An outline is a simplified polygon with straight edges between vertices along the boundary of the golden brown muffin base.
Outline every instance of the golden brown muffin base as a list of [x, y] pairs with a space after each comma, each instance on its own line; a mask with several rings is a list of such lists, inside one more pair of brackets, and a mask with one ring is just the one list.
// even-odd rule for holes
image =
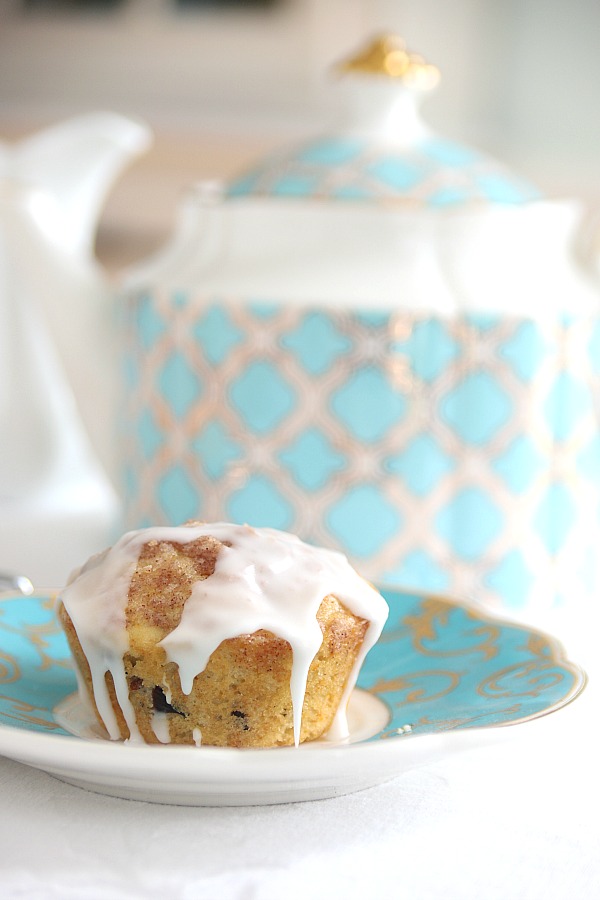
[[[212, 654], [206, 667], [195, 679], [189, 696], [182, 692], [177, 666], [170, 662], [158, 642], [177, 626], [194, 581], [212, 574], [220, 545], [210, 537], [188, 544], [153, 543], [144, 547], [128, 593], [127, 620], [130, 648], [123, 658], [130, 698], [140, 734], [148, 744], [160, 744], [151, 725], [155, 716], [166, 716], [171, 743], [194, 744], [199, 729], [202, 745], [237, 747], [268, 747], [294, 744], [292, 702], [290, 684], [293, 654], [289, 643], [265, 630], [224, 640]], [[321, 736], [330, 728], [369, 623], [349, 613], [332, 594], [323, 599], [316, 616], [323, 633], [323, 642], [310, 667], [302, 713], [301, 742], [313, 740]], [[93, 704], [99, 722], [103, 725], [94, 701], [90, 669], [69, 616], [61, 604], [59, 615], [76, 663]], [[106, 674], [109, 694], [123, 740], [131, 736], [116, 697], [111, 676]]]

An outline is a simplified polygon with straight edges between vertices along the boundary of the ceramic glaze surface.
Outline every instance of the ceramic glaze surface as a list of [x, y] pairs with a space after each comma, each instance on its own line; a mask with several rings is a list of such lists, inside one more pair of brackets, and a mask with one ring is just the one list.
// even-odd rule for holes
[[244, 198], [250, 196], [312, 198], [387, 204], [398, 203], [435, 208], [454, 207], [475, 202], [517, 204], [539, 199], [540, 193], [533, 185], [513, 174], [505, 167], [478, 151], [436, 136], [427, 136], [402, 149], [376, 143], [371, 139], [348, 136], [323, 137], [266, 160], [256, 168], [235, 178], [226, 189], [229, 198]]
[[[482, 598], [504, 607], [549, 607], [576, 593], [589, 596], [600, 587], [597, 547], [600, 536], [600, 442], [595, 399], [600, 389], [600, 321], [594, 317], [558, 317], [545, 322], [505, 315], [462, 314], [446, 319], [408, 311], [367, 313], [236, 302], [226, 298], [200, 298], [180, 293], [143, 296], [130, 308], [126, 440], [129, 528], [156, 522], [176, 524], [189, 518], [222, 519], [289, 530], [314, 543], [341, 549], [370, 580]], [[175, 347], [168, 326], [176, 315], [182, 331]]]
[[[551, 639], [535, 631], [495, 620], [484, 613], [438, 597], [420, 596], [384, 588], [383, 593], [390, 606], [390, 616], [379, 641], [368, 656], [359, 676], [359, 686], [382, 700], [390, 708], [390, 722], [368, 741], [403, 738], [407, 734], [433, 734], [450, 730], [513, 723], [558, 709], [581, 691], [585, 678], [576, 666], [568, 662], [561, 648]], [[6, 598], [0, 602], [0, 751], [4, 728], [64, 736], [68, 734], [58, 723], [53, 712], [56, 706], [76, 690], [75, 676], [71, 666], [67, 645], [54, 614], [54, 599], [45, 595]], [[159, 752], [169, 752], [170, 748], [159, 748]]]

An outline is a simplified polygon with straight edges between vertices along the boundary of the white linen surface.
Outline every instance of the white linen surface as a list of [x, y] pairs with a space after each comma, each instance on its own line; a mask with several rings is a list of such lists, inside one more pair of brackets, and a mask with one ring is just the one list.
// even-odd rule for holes
[[345, 797], [315, 802], [244, 808], [194, 808], [156, 805], [98, 795], [64, 784], [48, 775], [5, 759], [0, 760], [0, 813], [3, 822], [2, 853], [0, 860], [0, 897], [33, 900], [164, 900], [305, 900], [309, 897], [351, 900], [408, 896], [425, 900], [592, 900], [600, 896], [600, 859], [598, 735], [598, 693], [593, 682], [576, 702], [554, 715], [518, 726], [496, 730], [498, 741], [450, 755], [443, 761], [409, 772], [389, 783]]

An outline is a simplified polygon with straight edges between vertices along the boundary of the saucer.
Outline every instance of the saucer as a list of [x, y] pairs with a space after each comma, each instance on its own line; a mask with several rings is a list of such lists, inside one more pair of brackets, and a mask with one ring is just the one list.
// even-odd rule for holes
[[485, 611], [444, 597], [418, 594], [380, 587], [390, 606], [390, 616], [378, 644], [369, 653], [349, 706], [350, 738], [342, 742], [323, 740], [292, 747], [255, 750], [207, 747], [143, 746], [106, 740], [79, 702], [67, 644], [55, 617], [53, 596], [47, 593], [19, 596], [4, 594], [0, 600], [0, 754], [42, 770], [76, 786], [122, 798], [185, 805], [247, 805], [323, 799], [376, 785], [464, 747], [466, 737], [470, 746], [498, 735], [498, 726], [521, 723], [558, 710], [576, 697], [585, 685], [585, 673], [567, 658], [559, 642], [534, 629], [501, 620]]

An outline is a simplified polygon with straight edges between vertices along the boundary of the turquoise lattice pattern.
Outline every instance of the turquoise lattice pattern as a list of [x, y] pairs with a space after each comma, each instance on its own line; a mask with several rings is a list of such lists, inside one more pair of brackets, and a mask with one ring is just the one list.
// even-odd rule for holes
[[482, 154], [458, 144], [435, 137], [428, 137], [406, 149], [379, 148], [367, 140], [325, 136], [293, 151], [286, 151], [267, 160], [257, 168], [234, 179], [228, 187], [228, 197], [266, 196], [280, 198], [313, 198], [343, 201], [391, 203], [410, 202], [434, 208], [454, 207], [474, 202], [513, 204], [539, 199], [539, 192], [531, 184], [515, 176], [498, 163]]
[[[125, 453], [128, 478], [128, 526], [192, 519], [246, 521], [295, 531], [305, 539], [344, 550], [369, 578], [425, 590], [443, 589], [459, 596], [476, 596], [516, 608], [528, 604], [560, 602], [567, 593], [592, 594], [600, 588], [597, 546], [600, 539], [600, 435], [595, 411], [600, 384], [596, 350], [600, 325], [584, 317], [543, 322], [502, 316], [458, 316], [445, 319], [411, 313], [359, 313], [239, 302], [232, 298], [146, 295], [129, 306], [129, 383]], [[176, 315], [185, 337], [175, 345], [167, 325]]]

